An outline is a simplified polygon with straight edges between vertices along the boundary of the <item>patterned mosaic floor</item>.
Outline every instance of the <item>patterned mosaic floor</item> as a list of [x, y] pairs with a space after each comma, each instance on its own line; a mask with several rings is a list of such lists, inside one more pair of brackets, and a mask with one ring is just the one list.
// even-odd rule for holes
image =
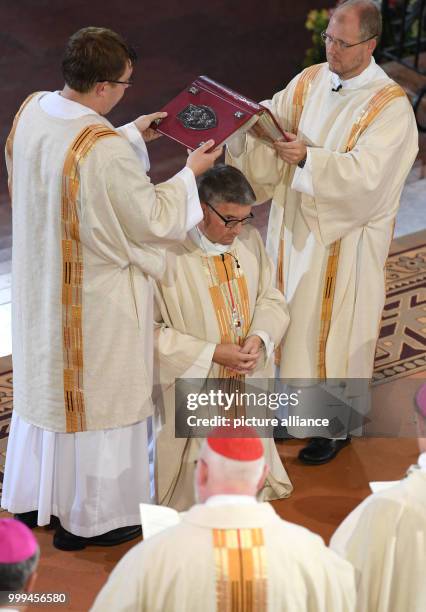
[[[388, 382], [426, 370], [426, 239], [422, 244], [393, 253], [389, 258], [386, 266], [387, 282], [387, 297], [382, 320], [379, 339], [377, 347], [373, 380], [377, 384]], [[10, 360], [0, 360], [0, 389], [0, 490], [3, 482], [3, 471], [12, 407], [12, 373], [10, 369]], [[2, 368], [2, 364], [7, 366]]]
[[425, 243], [392, 254], [388, 259], [386, 267], [386, 286], [387, 296], [382, 318], [380, 333], [376, 351], [374, 376], [372, 381], [376, 384], [388, 382], [426, 369], [426, 240]]
[[6, 451], [7, 441], [12, 410], [12, 372], [0, 374], [0, 493], [2, 488], [3, 478], [3, 473]]

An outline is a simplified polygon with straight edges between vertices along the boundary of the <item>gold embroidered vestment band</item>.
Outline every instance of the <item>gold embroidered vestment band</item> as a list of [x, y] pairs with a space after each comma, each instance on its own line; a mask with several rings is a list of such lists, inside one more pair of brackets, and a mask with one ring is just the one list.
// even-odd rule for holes
[[80, 226], [77, 202], [80, 184], [80, 165], [99, 139], [119, 135], [106, 125], [89, 125], [79, 133], [70, 147], [65, 160], [62, 179], [61, 223], [62, 229], [62, 312], [63, 334], [63, 360], [64, 400], [67, 432], [77, 432], [86, 430], [86, 419], [83, 380], [83, 321], [82, 298], [84, 265], [80, 240]]
[[[323, 291], [320, 330], [318, 349], [317, 372], [318, 378], [322, 379], [326, 379], [327, 375], [326, 368], [326, 346], [331, 322], [340, 250], [341, 244], [341, 239], [330, 245]], [[377, 92], [369, 101], [365, 109], [352, 127], [349, 138], [346, 145], [345, 152], [352, 150], [361, 135], [384, 108], [393, 100], [399, 97], [406, 95], [403, 89], [398, 85], [394, 84], [389, 84]]]
[[[306, 99], [311, 88], [313, 82], [324, 64], [319, 64], [308, 67], [304, 70], [300, 76], [296, 85], [292, 101], [292, 125], [291, 130], [293, 134], [297, 134], [300, 120]], [[284, 219], [283, 219], [280, 233], [279, 248], [277, 263], [276, 286], [284, 295], [285, 284], [284, 283], [284, 255], [285, 251], [284, 246]], [[278, 367], [281, 362], [281, 344], [275, 349], [275, 363]]]
[[221, 612], [264, 612], [268, 609], [267, 602], [267, 587], [266, 554], [262, 529], [254, 528], [250, 529], [213, 529], [214, 556], [216, 572], [216, 583], [217, 609]]

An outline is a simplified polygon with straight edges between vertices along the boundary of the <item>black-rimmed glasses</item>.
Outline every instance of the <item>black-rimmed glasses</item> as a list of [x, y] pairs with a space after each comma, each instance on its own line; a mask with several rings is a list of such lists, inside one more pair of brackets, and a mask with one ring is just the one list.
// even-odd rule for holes
[[356, 43], [351, 44], [341, 40], [333, 37], [325, 31], [321, 31], [321, 37], [324, 44], [329, 44], [333, 43], [337, 45], [339, 49], [344, 50], [364, 43], [377, 37], [377, 35], [373, 35], [366, 39]]
[[235, 228], [238, 224], [245, 225], [251, 222], [255, 215], [252, 213], [248, 216], [242, 219], [227, 219], [218, 212], [212, 205], [207, 202], [205, 203], [210, 209], [214, 211], [217, 216], [223, 221], [225, 226], [230, 229]]
[[128, 86], [132, 86], [133, 85], [133, 81], [129, 80], [130, 81], [112, 80], [99, 80], [98, 83], [106, 82], [110, 83], [123, 84]]

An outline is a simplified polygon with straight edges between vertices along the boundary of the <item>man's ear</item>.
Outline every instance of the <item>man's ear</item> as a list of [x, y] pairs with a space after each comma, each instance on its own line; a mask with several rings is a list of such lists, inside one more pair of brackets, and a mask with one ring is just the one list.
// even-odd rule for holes
[[370, 49], [371, 53], [372, 55], [378, 44], [378, 42], [377, 38], [375, 38], [368, 41], [369, 51]]
[[96, 96], [100, 97], [104, 97], [104, 96], [106, 92], [106, 88], [108, 84], [108, 82], [99, 82], [98, 84], [97, 82], [93, 90], [96, 95]]

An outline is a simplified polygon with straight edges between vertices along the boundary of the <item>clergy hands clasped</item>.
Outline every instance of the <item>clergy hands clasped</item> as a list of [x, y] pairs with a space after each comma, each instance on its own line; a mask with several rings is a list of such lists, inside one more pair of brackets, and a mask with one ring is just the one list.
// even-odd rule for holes
[[218, 344], [213, 355], [213, 362], [226, 367], [239, 373], [244, 374], [249, 373], [256, 369], [258, 361], [262, 354], [261, 348], [263, 345], [261, 338], [258, 336], [251, 336], [247, 338], [242, 347], [236, 344], [228, 343]]
[[279, 157], [285, 162], [294, 165], [296, 165], [307, 157], [307, 147], [305, 143], [297, 139], [296, 135], [289, 132], [285, 132], [285, 135], [288, 140], [287, 142], [283, 141], [274, 141], [274, 147]]

